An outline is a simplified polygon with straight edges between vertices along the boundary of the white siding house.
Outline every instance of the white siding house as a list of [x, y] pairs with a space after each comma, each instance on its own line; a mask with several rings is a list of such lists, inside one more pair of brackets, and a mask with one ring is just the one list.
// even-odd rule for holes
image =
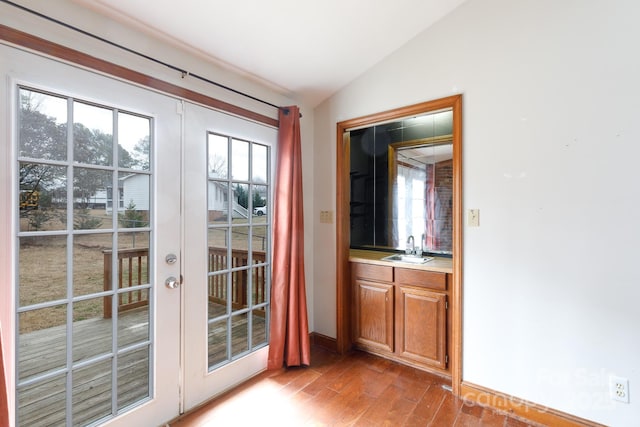
[[228, 189], [227, 185], [216, 181], [209, 181], [208, 186], [208, 207], [210, 218], [211, 220], [225, 216], [228, 210], [228, 192], [231, 192], [232, 208], [232, 218], [248, 218], [249, 214], [246, 208], [242, 206], [238, 203], [237, 197], [233, 188]]
[[[132, 202], [135, 206], [135, 210], [140, 211], [148, 211], [150, 203], [149, 201], [150, 187], [149, 175], [141, 174], [133, 174], [124, 176], [119, 179], [119, 190], [118, 211], [124, 211]], [[112, 188], [109, 187], [105, 190], [98, 190], [95, 196], [96, 198], [104, 194], [106, 199], [106, 211], [110, 212], [112, 208], [113, 196]]]
[[149, 202], [150, 186], [149, 175], [139, 174], [133, 174], [120, 178], [120, 180], [123, 184], [122, 189], [123, 200], [125, 209], [131, 203], [135, 204], [135, 209], [141, 211], [149, 211]]

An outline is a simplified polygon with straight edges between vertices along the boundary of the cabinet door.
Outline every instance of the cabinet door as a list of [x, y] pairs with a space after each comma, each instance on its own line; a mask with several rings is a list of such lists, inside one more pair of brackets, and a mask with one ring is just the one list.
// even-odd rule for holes
[[394, 304], [393, 285], [389, 284], [366, 281], [358, 279], [354, 281], [354, 297], [355, 305], [354, 328], [354, 338], [355, 342], [369, 347], [392, 352], [394, 351], [394, 324], [393, 320], [394, 314]]
[[397, 349], [397, 355], [424, 364], [444, 369], [446, 368], [446, 294], [435, 292], [422, 288], [406, 286], [397, 286], [397, 321], [396, 325]]

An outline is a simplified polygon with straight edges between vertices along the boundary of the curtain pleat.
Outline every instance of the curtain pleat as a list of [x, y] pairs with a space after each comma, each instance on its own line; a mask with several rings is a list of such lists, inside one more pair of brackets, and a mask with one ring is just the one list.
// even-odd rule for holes
[[284, 366], [310, 365], [310, 349], [305, 286], [302, 175], [299, 108], [294, 106], [281, 109], [279, 115], [278, 153], [274, 205], [273, 244], [273, 263], [271, 299], [270, 342], [268, 361], [268, 369], [278, 369]]

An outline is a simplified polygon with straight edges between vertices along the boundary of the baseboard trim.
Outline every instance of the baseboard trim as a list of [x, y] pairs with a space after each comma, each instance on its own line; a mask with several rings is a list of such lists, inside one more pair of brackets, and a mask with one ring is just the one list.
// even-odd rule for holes
[[460, 390], [461, 392], [459, 397], [465, 400], [473, 402], [481, 406], [490, 407], [498, 411], [512, 415], [547, 426], [562, 427], [605, 427], [604, 425], [584, 419], [550, 408], [480, 386], [467, 382], [462, 382]]
[[337, 339], [333, 338], [327, 336], [313, 331], [310, 335], [310, 341], [312, 345], [318, 346], [333, 352], [337, 353]]

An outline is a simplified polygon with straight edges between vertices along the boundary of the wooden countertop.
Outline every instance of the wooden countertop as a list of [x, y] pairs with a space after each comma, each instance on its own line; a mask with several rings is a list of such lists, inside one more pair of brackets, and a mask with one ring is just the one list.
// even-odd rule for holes
[[453, 273], [452, 262], [452, 258], [436, 257], [432, 260], [423, 264], [414, 264], [399, 262], [385, 261], [381, 258], [395, 254], [392, 252], [370, 251], [364, 250], [350, 249], [349, 261], [380, 265], [415, 269], [448, 273]]

